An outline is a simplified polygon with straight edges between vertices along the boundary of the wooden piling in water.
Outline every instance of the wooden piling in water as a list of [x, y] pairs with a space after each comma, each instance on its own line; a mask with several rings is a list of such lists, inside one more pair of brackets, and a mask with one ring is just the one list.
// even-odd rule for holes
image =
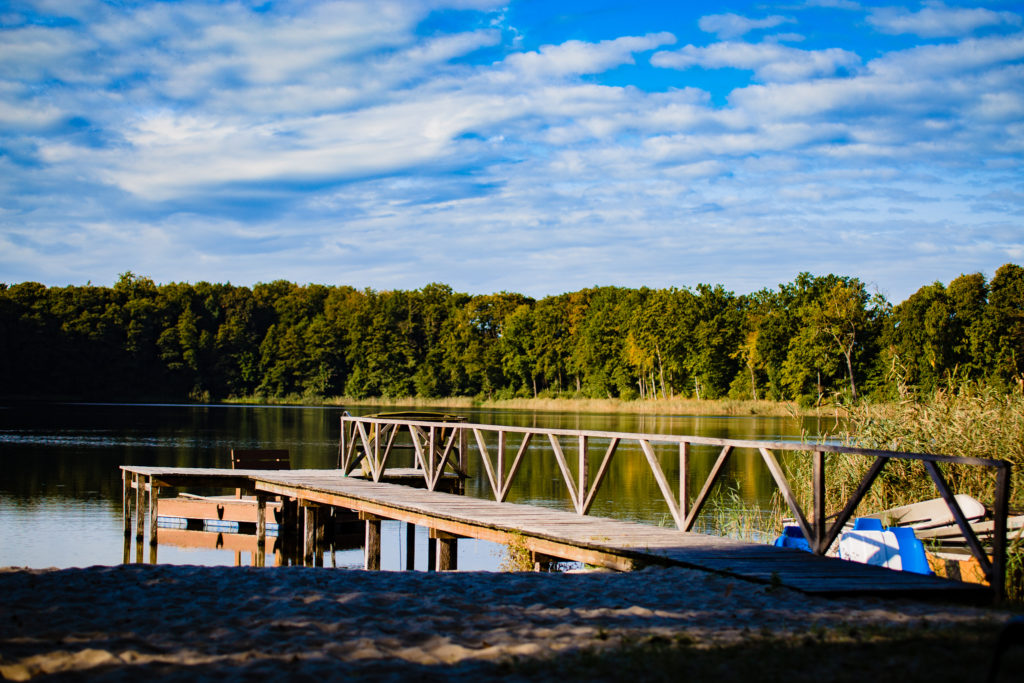
[[365, 521], [364, 567], [366, 570], [379, 570], [381, 566], [381, 519], [373, 515], [365, 514], [360, 514], [360, 519]]
[[[158, 513], [157, 498], [159, 487], [153, 482], [153, 478], [149, 477], [149, 493], [148, 500], [149, 506], [150, 528], [150, 537], [149, 544], [154, 547], [158, 544]], [[154, 555], [153, 563], [155, 563], [155, 550]]]
[[454, 535], [431, 529], [429, 533], [430, 539], [436, 542], [436, 571], [453, 571], [458, 569], [457, 555], [458, 537]]
[[134, 474], [135, 494], [136, 526], [136, 540], [141, 543], [144, 536], [145, 519], [142, 513], [145, 493], [144, 475]]
[[302, 557], [304, 566], [315, 566], [316, 542], [316, 507], [304, 501], [302, 507], [303, 512]]
[[265, 566], [266, 522], [266, 507], [267, 497], [262, 494], [257, 494], [256, 498], [257, 504], [257, 526], [256, 530], [257, 542], [254, 560], [255, 566], [261, 567]]
[[131, 506], [131, 482], [134, 475], [126, 471], [122, 470], [122, 477], [123, 495], [122, 499], [123, 525], [123, 532], [126, 539], [130, 536], [131, 518], [132, 513]]

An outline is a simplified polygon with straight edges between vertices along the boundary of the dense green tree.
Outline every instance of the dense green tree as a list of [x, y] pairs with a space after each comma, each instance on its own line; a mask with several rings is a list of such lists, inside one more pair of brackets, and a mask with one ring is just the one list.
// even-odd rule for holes
[[92, 399], [213, 398], [253, 394], [319, 396], [573, 395], [656, 399], [680, 394], [708, 398], [726, 395], [819, 401], [831, 394], [881, 391], [894, 368], [904, 384], [929, 388], [951, 376], [990, 377], [1011, 386], [1024, 381], [1024, 268], [1008, 263], [988, 283], [977, 273], [926, 286], [894, 308], [878, 297], [870, 298], [857, 278], [801, 273], [793, 281], [743, 297], [704, 283], [694, 289], [595, 287], [537, 300], [510, 292], [470, 296], [437, 282], [413, 291], [379, 291], [275, 281], [248, 288], [202, 282], [164, 284], [127, 272], [111, 287], [46, 287], [38, 283], [0, 284], [0, 391], [7, 396], [63, 396]]
[[989, 350], [994, 356], [993, 372], [1001, 379], [1024, 387], [1024, 268], [1014, 264], [1006, 264], [998, 269], [991, 281], [988, 304], [988, 313], [990, 333]]

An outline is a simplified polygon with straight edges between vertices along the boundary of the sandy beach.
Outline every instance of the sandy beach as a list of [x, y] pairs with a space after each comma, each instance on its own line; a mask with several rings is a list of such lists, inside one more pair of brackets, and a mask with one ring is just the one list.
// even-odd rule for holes
[[[966, 634], [982, 634], [970, 642], [983, 647], [1010, 615], [1005, 611], [894, 600], [830, 600], [687, 569], [653, 569], [632, 573], [577, 573], [555, 574], [468, 572], [441, 573], [389, 572], [303, 568], [220, 568], [130, 565], [59, 570], [0, 569], [0, 673], [6, 679], [172, 680], [354, 677], [377, 680], [518, 679], [593, 677], [587, 668], [607, 654], [611, 661], [653, 647], [662, 654], [722, 668], [735, 653], [756, 652], [758, 644], [864, 644], [886, 639], [890, 633], [913, 640], [926, 633], [943, 652], [943, 641], [961, 642]], [[757, 661], [727, 669], [759, 680]], [[988, 660], [987, 652], [978, 652], [976, 664], [983, 670]], [[629, 677], [629, 671], [619, 671], [598, 678]], [[718, 653], [713, 660], [699, 660], [698, 653]]]

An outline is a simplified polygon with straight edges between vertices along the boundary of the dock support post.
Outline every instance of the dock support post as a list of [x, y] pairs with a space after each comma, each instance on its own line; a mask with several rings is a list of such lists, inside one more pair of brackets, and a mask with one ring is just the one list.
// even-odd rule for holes
[[279, 527], [278, 543], [282, 551], [282, 565], [298, 564], [300, 543], [301, 543], [298, 514], [298, 504], [296, 498], [286, 498], [282, 501], [281, 516]]
[[315, 521], [315, 531], [314, 546], [316, 555], [314, 564], [317, 566], [324, 566], [324, 553], [326, 545], [327, 527], [331, 512], [330, 508], [321, 507], [316, 509], [314, 517]]
[[365, 513], [359, 513], [360, 519], [365, 521], [364, 567], [367, 570], [380, 570], [381, 566], [381, 521], [379, 517]]
[[406, 560], [405, 569], [410, 571], [415, 569], [415, 531], [416, 527], [413, 523], [407, 522], [405, 523], [406, 539]]
[[148, 499], [149, 505], [150, 529], [150, 538], [149, 542], [151, 546], [156, 546], [158, 542], [158, 511], [157, 500], [159, 488], [153, 481], [153, 477], [149, 477], [149, 495]]
[[258, 567], [264, 567], [266, 560], [265, 554], [266, 532], [266, 508], [267, 496], [258, 493], [256, 496], [257, 506], [256, 537], [256, 550], [254, 558], [254, 564]]
[[430, 537], [428, 534], [427, 549], [427, 571], [436, 571], [437, 543], [436, 538]]
[[303, 533], [303, 562], [304, 566], [314, 566], [316, 551], [316, 509], [312, 504], [305, 503], [303, 506], [304, 535]]
[[131, 524], [131, 487], [130, 480], [131, 474], [122, 469], [122, 477], [123, 495], [122, 499], [123, 509], [123, 532], [126, 539], [130, 536]]
[[[133, 477], [135, 488], [136, 537], [136, 541], [141, 541], [144, 537], [145, 518], [143, 512], [144, 507], [145, 485], [142, 475], [136, 474]], [[138, 556], [136, 560], [142, 560]]]
[[436, 543], [436, 571], [452, 571], [457, 570], [458, 566], [457, 559], [457, 542], [458, 537], [435, 529], [430, 529], [429, 534], [430, 540]]

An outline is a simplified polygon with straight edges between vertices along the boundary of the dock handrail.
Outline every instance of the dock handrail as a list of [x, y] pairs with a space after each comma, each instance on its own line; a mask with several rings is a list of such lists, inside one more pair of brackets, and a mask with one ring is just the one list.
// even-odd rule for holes
[[[464, 476], [468, 474], [469, 436], [471, 432], [495, 500], [504, 502], [524, 456], [534, 437], [548, 438], [574, 510], [581, 515], [588, 514], [620, 443], [636, 442], [642, 451], [678, 529], [691, 531], [732, 453], [736, 448], [758, 451], [815, 555], [827, 553], [889, 460], [921, 460], [985, 574], [997, 602], [1005, 595], [1006, 541], [1011, 465], [1005, 460], [881, 450], [817, 443], [731, 439], [681, 435], [510, 426], [456, 422], [423, 421], [351, 416], [346, 410], [342, 415], [338, 465], [348, 475], [361, 461], [374, 481], [380, 481], [397, 435], [403, 430], [409, 433], [427, 488], [433, 490], [447, 467]], [[995, 473], [992, 555], [990, 559], [960, 507], [938, 465], [953, 464], [989, 468]], [[858, 455], [875, 458], [863, 479], [837, 515], [825, 517], [825, 453]], [[812, 510], [809, 518], [802, 509], [774, 452], [785, 451], [808, 453], [812, 459]], [[720, 447], [719, 454], [694, 501], [689, 502], [688, 462], [691, 445]], [[654, 450], [653, 444], [678, 444], [680, 467], [679, 493], [676, 497]], [[591, 479], [587, 454], [589, 440], [608, 440], [608, 445], [596, 473]], [[560, 438], [576, 439], [578, 462], [574, 477]], [[506, 471], [505, 454], [509, 434], [523, 435], [510, 467]], [[485, 434], [497, 434], [494, 460]]]

